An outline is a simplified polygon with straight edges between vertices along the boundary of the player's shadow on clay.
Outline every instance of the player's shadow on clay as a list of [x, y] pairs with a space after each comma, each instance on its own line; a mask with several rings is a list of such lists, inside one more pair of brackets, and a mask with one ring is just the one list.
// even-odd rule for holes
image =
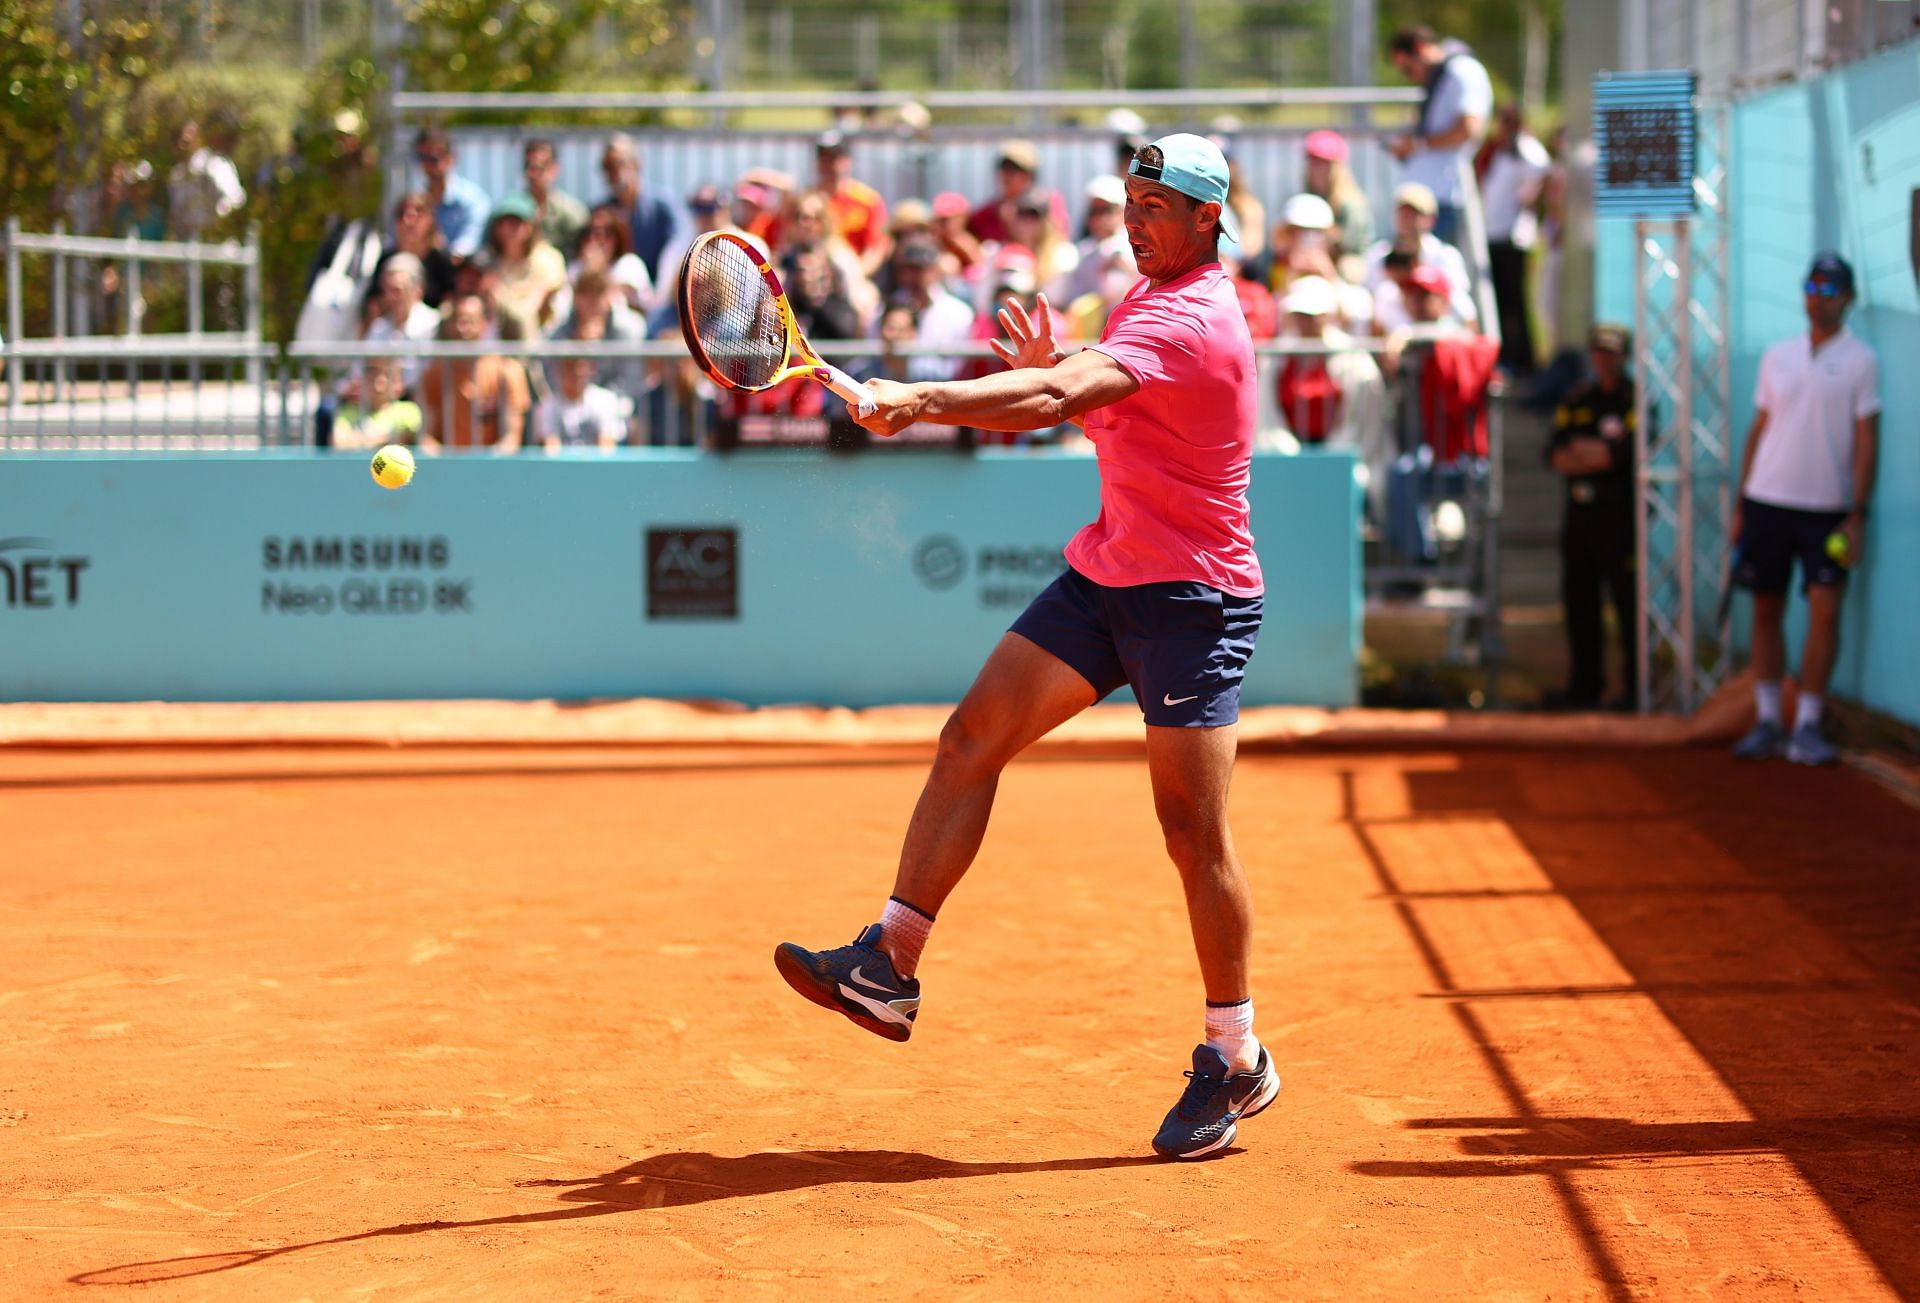
[[725, 1157], [702, 1152], [670, 1153], [643, 1159], [609, 1173], [585, 1178], [532, 1180], [519, 1183], [521, 1189], [563, 1189], [558, 1198], [569, 1206], [528, 1213], [460, 1221], [432, 1221], [394, 1225], [331, 1238], [253, 1249], [135, 1262], [83, 1272], [69, 1278], [72, 1284], [123, 1286], [189, 1278], [242, 1268], [305, 1250], [377, 1239], [490, 1227], [531, 1225], [783, 1192], [832, 1184], [886, 1184], [1016, 1174], [1101, 1170], [1164, 1163], [1162, 1159], [1141, 1155], [1007, 1162], [962, 1162], [916, 1153], [876, 1150], [806, 1150]]

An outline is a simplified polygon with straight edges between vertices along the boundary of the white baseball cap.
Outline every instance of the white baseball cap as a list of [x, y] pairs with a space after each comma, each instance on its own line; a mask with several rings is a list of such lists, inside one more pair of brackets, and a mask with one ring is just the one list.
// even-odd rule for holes
[[1302, 229], [1326, 231], [1334, 225], [1334, 214], [1328, 202], [1320, 196], [1310, 193], [1299, 193], [1288, 199], [1283, 209], [1283, 220], [1286, 225]]
[[1292, 282], [1282, 305], [1287, 313], [1313, 317], [1333, 315], [1338, 303], [1338, 292], [1331, 282], [1322, 277], [1308, 276]]
[[1095, 177], [1086, 188], [1086, 197], [1090, 200], [1122, 208], [1126, 200], [1125, 182], [1115, 174], [1108, 173]]

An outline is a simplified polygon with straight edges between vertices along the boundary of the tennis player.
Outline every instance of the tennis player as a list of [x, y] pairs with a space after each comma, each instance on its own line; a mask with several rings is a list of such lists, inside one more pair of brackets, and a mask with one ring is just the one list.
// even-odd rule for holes
[[972, 381], [869, 384], [878, 405], [860, 424], [885, 436], [921, 421], [1016, 432], [1079, 422], [1097, 446], [1102, 511], [1065, 549], [1070, 568], [1014, 622], [943, 729], [932, 770], [910, 821], [893, 890], [880, 918], [850, 945], [814, 953], [788, 942], [776, 950], [777, 968], [799, 993], [889, 1040], [907, 1040], [919, 1006], [918, 960], [938, 912], [979, 851], [1002, 768], [1030, 744], [1122, 685], [1130, 684], [1145, 714], [1151, 786], [1167, 849], [1180, 872], [1205, 990], [1205, 1041], [1194, 1051], [1188, 1085], [1152, 1142], [1171, 1158], [1198, 1158], [1231, 1144], [1238, 1122], [1268, 1107], [1281, 1085], [1268, 1054], [1254, 1035], [1249, 983], [1251, 900], [1226, 819], [1241, 684], [1260, 624], [1264, 586], [1249, 527], [1247, 491], [1257, 406], [1253, 346], [1232, 283], [1217, 259], [1218, 240], [1238, 238], [1226, 201], [1229, 169], [1218, 147], [1198, 136], [1177, 133], [1138, 150], [1128, 168], [1124, 224], [1142, 279], [1113, 311], [1098, 345], [1068, 357], [1056, 346], [1045, 301], [1032, 319], [1015, 303], [1001, 311], [1011, 341], [994, 346], [1015, 369]]

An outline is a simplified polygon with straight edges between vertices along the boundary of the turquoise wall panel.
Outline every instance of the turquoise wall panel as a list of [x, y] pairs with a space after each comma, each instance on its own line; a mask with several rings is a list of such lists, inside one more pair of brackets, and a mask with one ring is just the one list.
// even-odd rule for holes
[[[1753, 98], [1736, 108], [1733, 287], [1733, 397], [1737, 428], [1743, 436], [1753, 416], [1752, 396], [1760, 357], [1769, 343], [1806, 329], [1799, 286], [1816, 249], [1837, 248], [1855, 267], [1860, 289], [1849, 326], [1876, 349], [1880, 362], [1883, 407], [1879, 472], [1865, 551], [1847, 599], [1834, 693], [1920, 726], [1920, 680], [1912, 674], [1913, 648], [1920, 644], [1920, 276], [1916, 276], [1913, 225], [1920, 198], [1920, 43], [1909, 43], [1873, 59]], [[1804, 632], [1804, 607], [1795, 598], [1790, 641], [1796, 649]]]
[[[426, 461], [410, 489], [388, 493], [371, 484], [363, 457], [15, 458], [0, 464], [0, 700], [707, 697], [853, 705], [957, 700], [1006, 624], [1061, 569], [1060, 549], [1098, 507], [1097, 473], [1091, 458], [1031, 454], [759, 455], [723, 459], [664, 451], [587, 459], [445, 459]], [[1244, 692], [1248, 703], [1353, 704], [1361, 622], [1358, 502], [1350, 454], [1257, 458], [1250, 496], [1269, 587], [1266, 621]]]

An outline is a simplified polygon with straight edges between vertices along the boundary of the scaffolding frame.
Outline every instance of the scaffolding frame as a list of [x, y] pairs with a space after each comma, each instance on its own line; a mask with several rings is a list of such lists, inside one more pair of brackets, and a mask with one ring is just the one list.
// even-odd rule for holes
[[1634, 324], [1637, 383], [1636, 436], [1636, 538], [1638, 705], [1641, 712], [1693, 713], [1729, 676], [1734, 440], [1731, 400], [1730, 115], [1725, 102], [1698, 103], [1694, 216], [1671, 220], [1637, 219], [1634, 230]]

